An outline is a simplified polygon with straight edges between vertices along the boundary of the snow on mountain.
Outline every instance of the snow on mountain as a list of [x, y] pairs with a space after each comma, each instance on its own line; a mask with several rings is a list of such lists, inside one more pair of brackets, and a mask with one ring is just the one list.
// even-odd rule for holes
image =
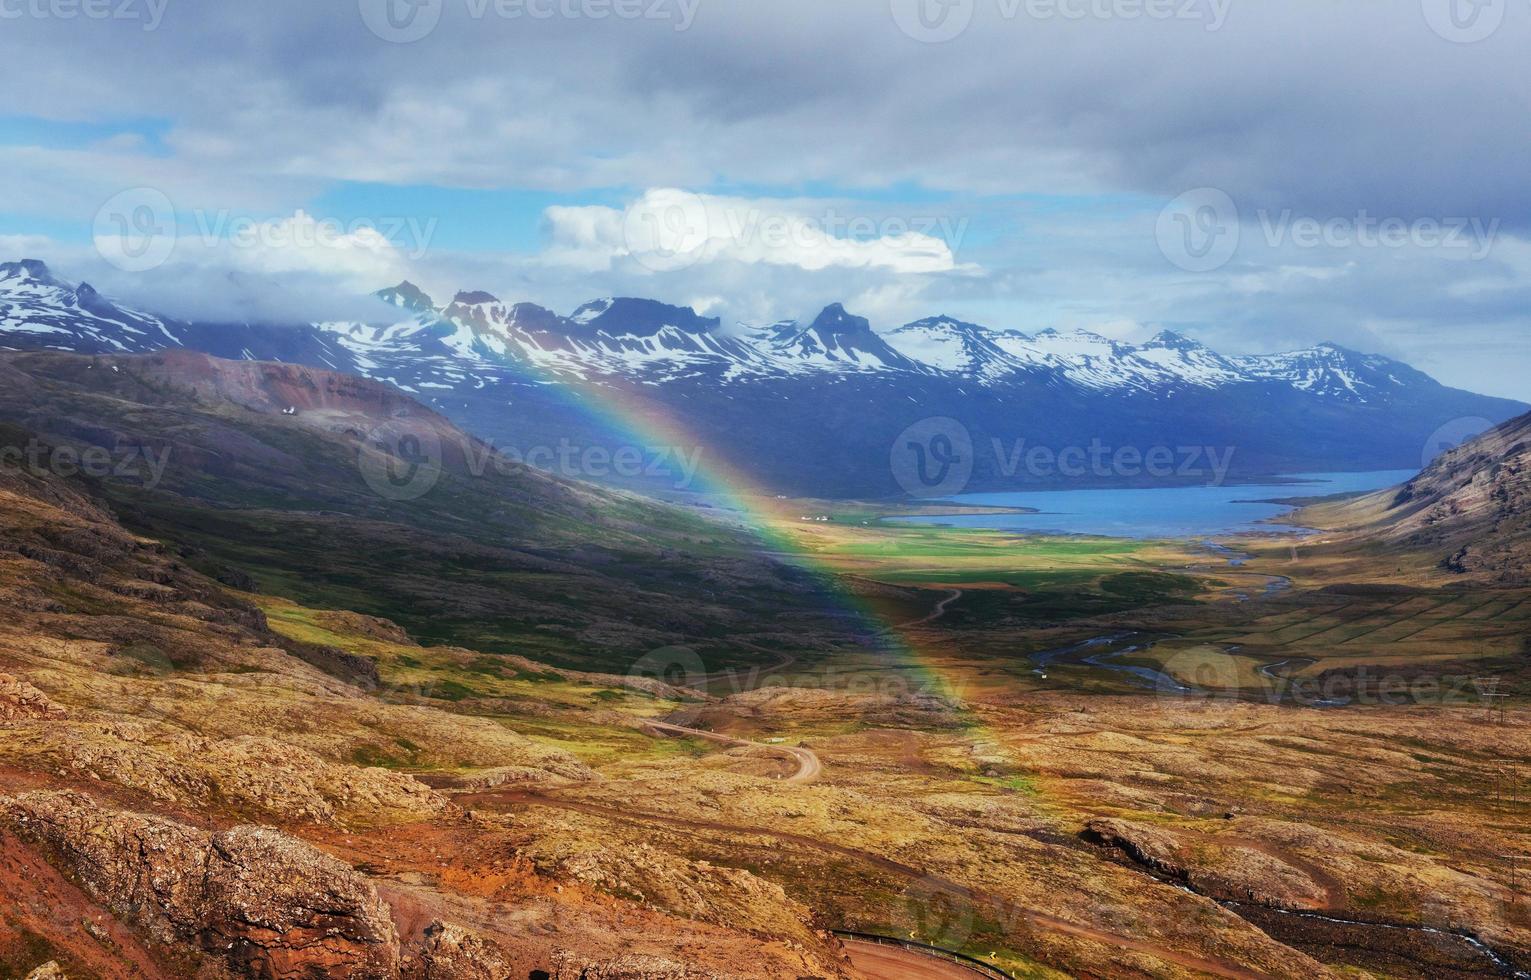
[[531, 379], [625, 380], [656, 386], [686, 378], [713, 378], [724, 384], [750, 378], [787, 378], [795, 375], [903, 373], [952, 378], [993, 387], [1028, 378], [1087, 391], [1126, 393], [1170, 393], [1179, 388], [1216, 389], [1239, 384], [1277, 384], [1330, 401], [1363, 402], [1433, 380], [1399, 362], [1330, 345], [1279, 354], [1226, 357], [1189, 338], [1167, 331], [1138, 346], [1088, 332], [994, 330], [947, 316], [924, 318], [882, 334], [838, 303], [827, 307], [807, 326], [792, 320], [725, 334], [717, 319], [649, 299], [610, 297], [588, 302], [566, 317], [531, 303], [508, 304], [486, 291], [461, 291], [443, 307], [409, 281], [375, 294], [400, 313], [394, 323], [318, 323], [295, 329], [296, 342], [274, 328], [193, 326], [118, 307], [84, 284], [74, 287], [55, 279], [41, 262], [0, 263], [0, 347], [50, 347], [88, 352], [134, 352], [189, 345], [225, 356], [310, 360], [384, 379], [412, 391], [484, 386], [512, 374]]
[[[718, 320], [652, 300], [610, 297], [587, 303], [566, 315], [529, 303], [510, 303], [484, 291], [461, 291], [443, 305], [408, 281], [378, 293], [378, 314], [366, 322], [276, 324], [181, 322], [115, 306], [88, 286], [60, 282], [39, 262], [0, 264], [0, 349], [60, 349], [85, 353], [147, 352], [179, 347], [227, 359], [278, 361], [360, 375], [408, 391], [470, 430], [503, 446], [621, 446], [632, 436], [587, 389], [622, 387], [641, 413], [675, 414], [696, 430], [699, 445], [765, 485], [808, 496], [879, 496], [901, 492], [889, 468], [889, 448], [910, 424], [935, 414], [960, 419], [979, 444], [1023, 438], [1038, 445], [1152, 446], [1171, 436], [1176, 444], [1237, 448], [1236, 468], [1245, 475], [1407, 465], [1443, 422], [1474, 416], [1496, 421], [1524, 412], [1528, 406], [1447, 388], [1402, 363], [1329, 345], [1279, 354], [1229, 357], [1169, 331], [1137, 345], [1082, 331], [992, 329], [946, 316], [927, 318], [881, 333], [836, 303], [811, 320], [722, 330]], [[994, 458], [976, 459], [973, 486], [1004, 489], [1015, 483]], [[653, 489], [674, 490], [663, 478]]]
[[848, 313], [841, 304], [836, 303], [824, 309], [810, 325], [803, 329], [792, 323], [780, 324], [770, 344], [768, 353], [779, 369], [835, 370], [852, 372], [894, 370], [919, 371], [923, 366], [901, 354], [871, 327], [868, 320]]
[[1148, 363], [1173, 376], [1181, 378], [1190, 383], [1211, 387], [1234, 383], [1242, 379], [1239, 369], [1233, 362], [1200, 343], [1170, 331], [1163, 331], [1134, 351], [1135, 358]]
[[1022, 364], [1009, 356], [998, 344], [998, 336], [980, 326], [945, 316], [939, 316], [916, 321], [891, 331], [886, 337], [888, 343], [909, 360], [939, 371], [987, 379], [1001, 377], [1022, 368]]
[[1373, 394], [1432, 380], [1428, 376], [1400, 362], [1376, 355], [1365, 355], [1328, 343], [1305, 350], [1274, 354], [1246, 356], [1233, 359], [1233, 363], [1248, 377], [1287, 384], [1298, 390], [1329, 399], [1366, 402]]
[[45, 264], [34, 259], [0, 264], [0, 348], [37, 347], [96, 353], [138, 353], [181, 344], [162, 319], [115, 306], [84, 282], [75, 288], [54, 278]]

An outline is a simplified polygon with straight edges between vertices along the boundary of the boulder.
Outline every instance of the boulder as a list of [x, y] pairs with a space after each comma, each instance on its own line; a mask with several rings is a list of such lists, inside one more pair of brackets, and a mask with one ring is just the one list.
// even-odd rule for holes
[[136, 920], [163, 942], [189, 943], [222, 960], [238, 975], [269, 980], [336, 978], [368, 980], [397, 977], [400, 947], [389, 909], [364, 877], [304, 842], [273, 829], [242, 825], [217, 834], [156, 816], [104, 809], [84, 793], [32, 792], [0, 801], [0, 821], [40, 846], [93, 897], [126, 918]]
[[0, 722], [9, 721], [41, 719], [48, 720], [61, 720], [67, 717], [67, 712], [31, 684], [7, 674], [0, 674]]

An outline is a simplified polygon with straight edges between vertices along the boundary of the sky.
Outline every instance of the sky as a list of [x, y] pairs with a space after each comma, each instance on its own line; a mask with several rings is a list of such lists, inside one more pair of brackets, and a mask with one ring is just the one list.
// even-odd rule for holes
[[1531, 57], [1531, 0], [711, 0], [276, 0], [240, 5], [171, 0], [0, 0], [0, 252], [0, 258], [43, 257], [59, 275], [151, 309], [184, 316], [291, 321], [384, 316], [366, 293], [408, 277], [442, 301], [464, 288], [568, 311], [594, 296], [637, 295], [693, 306], [729, 325], [808, 317], [838, 301], [882, 329], [941, 313], [1003, 329], [1086, 328], [1130, 342], [1170, 327], [1228, 353], [1285, 350], [1326, 341], [1400, 358], [1457, 387], [1531, 400]]

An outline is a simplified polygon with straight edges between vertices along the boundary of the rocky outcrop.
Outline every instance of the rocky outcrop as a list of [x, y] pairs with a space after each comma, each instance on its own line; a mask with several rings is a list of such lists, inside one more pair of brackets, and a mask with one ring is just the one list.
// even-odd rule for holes
[[131, 722], [61, 722], [0, 745], [0, 760], [25, 762], [35, 768], [107, 782], [135, 790], [160, 802], [191, 807], [221, 806], [234, 808], [252, 820], [344, 826], [432, 818], [456, 812], [449, 800], [406, 774], [334, 762], [277, 739], [249, 736], [213, 740], [187, 735], [160, 726]]
[[93, 897], [117, 913], [140, 923], [162, 942], [192, 945], [223, 961], [239, 975], [276, 980], [307, 978], [390, 978], [398, 975], [400, 947], [389, 909], [366, 880], [349, 867], [290, 836], [268, 828], [244, 826], [213, 833], [159, 817], [104, 809], [88, 796], [73, 792], [35, 792], [0, 801], [0, 821], [40, 847]]
[[509, 964], [502, 950], [495, 944], [457, 925], [436, 921], [426, 929], [426, 938], [420, 953], [423, 980], [499, 980], [511, 976]]
[[404, 646], [416, 646], [415, 640], [400, 626], [388, 619], [342, 610], [326, 610], [315, 615], [315, 622], [325, 629], [340, 635], [355, 635], [378, 641]]
[[1184, 884], [1199, 893], [1218, 899], [1247, 902], [1285, 910], [1324, 910], [1332, 906], [1340, 885], [1296, 855], [1278, 852], [1274, 846], [1261, 840], [1176, 832], [1118, 819], [1099, 818], [1088, 821], [1084, 833], [1085, 839], [1116, 849], [1160, 876]]
[[67, 712], [31, 684], [6, 674], [0, 674], [0, 722], [37, 719], [50, 720], [61, 720], [67, 717]]

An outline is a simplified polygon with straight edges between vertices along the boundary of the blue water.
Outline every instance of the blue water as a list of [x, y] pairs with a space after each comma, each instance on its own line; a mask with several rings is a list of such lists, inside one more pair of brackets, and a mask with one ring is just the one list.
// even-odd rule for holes
[[1039, 513], [896, 518], [907, 523], [1136, 538], [1177, 538], [1284, 529], [1259, 522], [1291, 512], [1290, 506], [1252, 502], [1272, 498], [1322, 497], [1333, 494], [1377, 490], [1402, 483], [1416, 475], [1414, 470], [1349, 473], [1303, 474], [1286, 478], [1297, 482], [1216, 486], [1062, 490], [965, 494], [951, 499], [951, 503], [1032, 508]]

